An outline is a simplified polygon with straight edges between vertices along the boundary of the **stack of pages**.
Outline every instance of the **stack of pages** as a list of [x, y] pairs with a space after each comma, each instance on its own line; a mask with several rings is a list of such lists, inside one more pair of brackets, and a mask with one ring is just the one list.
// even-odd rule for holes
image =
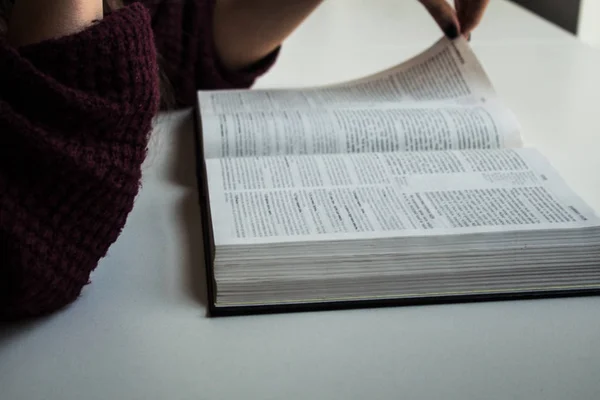
[[522, 147], [520, 128], [513, 115], [497, 97], [483, 69], [465, 40], [441, 40], [429, 49], [406, 63], [373, 76], [341, 85], [308, 89], [200, 92], [198, 96], [198, 173], [204, 217], [209, 291], [213, 315], [251, 312], [531, 297], [598, 293], [600, 289], [600, 219], [563, 181], [547, 160], [535, 149]]

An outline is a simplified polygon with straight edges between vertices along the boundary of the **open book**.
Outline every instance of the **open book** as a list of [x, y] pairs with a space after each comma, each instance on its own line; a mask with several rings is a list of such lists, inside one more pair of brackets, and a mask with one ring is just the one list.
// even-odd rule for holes
[[213, 315], [266, 311], [291, 310], [591, 294], [600, 292], [600, 219], [573, 191], [536, 149], [522, 148], [519, 124], [497, 95], [467, 41], [442, 39], [426, 51], [397, 67], [348, 83], [315, 88], [238, 91], [203, 91], [198, 93], [197, 121], [198, 173], [205, 232], [210, 309]]

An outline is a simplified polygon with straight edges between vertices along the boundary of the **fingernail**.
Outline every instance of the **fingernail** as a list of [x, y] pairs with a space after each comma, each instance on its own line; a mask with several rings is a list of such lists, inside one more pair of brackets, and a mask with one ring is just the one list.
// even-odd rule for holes
[[459, 32], [457, 27], [453, 24], [449, 25], [443, 30], [445, 34], [449, 39], [453, 40], [459, 37]]

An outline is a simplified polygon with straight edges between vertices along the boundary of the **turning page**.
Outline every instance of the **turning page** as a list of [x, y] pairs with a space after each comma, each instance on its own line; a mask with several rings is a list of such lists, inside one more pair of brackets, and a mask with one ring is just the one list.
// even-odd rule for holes
[[360, 80], [326, 87], [297, 89], [214, 91], [199, 92], [199, 111], [206, 158], [299, 154], [324, 154], [393, 151], [416, 151], [470, 149], [474, 148], [487, 149], [521, 146], [520, 127], [514, 116], [497, 98], [489, 80], [464, 38], [453, 41], [444, 38], [422, 54], [396, 67]]
[[197, 96], [202, 115], [230, 113], [298, 109], [313, 109], [350, 107], [378, 107], [383, 103], [403, 103], [441, 101], [464, 104], [478, 103], [495, 96], [494, 90], [488, 77], [464, 37], [451, 41], [446, 38], [442, 38], [430, 48], [412, 59], [385, 71], [354, 81], [322, 87], [299, 89], [233, 90], [215, 91], [200, 91]]
[[593, 211], [567, 187], [559, 176], [538, 152], [532, 149], [454, 151], [317, 155], [214, 159], [206, 161], [211, 213], [213, 220], [215, 245], [366, 239], [419, 235], [439, 235], [510, 231], [567, 229], [598, 225], [598, 220]]

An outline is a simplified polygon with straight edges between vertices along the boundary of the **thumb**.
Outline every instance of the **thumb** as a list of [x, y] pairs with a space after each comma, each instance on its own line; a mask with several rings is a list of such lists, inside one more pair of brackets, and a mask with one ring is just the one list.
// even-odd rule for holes
[[444, 33], [449, 39], [456, 39], [460, 34], [460, 25], [455, 9], [445, 0], [419, 0], [433, 18]]

